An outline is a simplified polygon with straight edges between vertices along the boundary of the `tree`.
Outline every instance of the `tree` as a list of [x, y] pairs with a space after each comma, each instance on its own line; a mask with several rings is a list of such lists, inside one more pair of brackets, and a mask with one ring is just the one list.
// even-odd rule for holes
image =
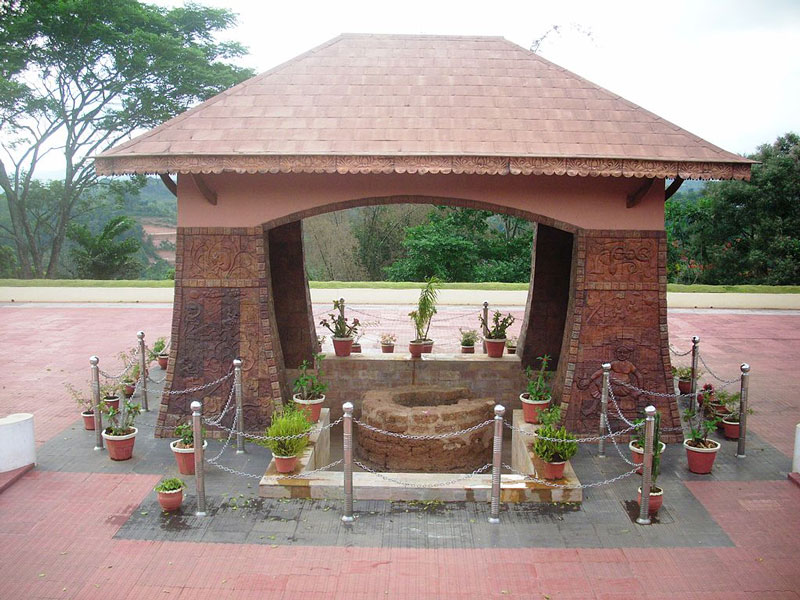
[[384, 268], [396, 260], [401, 252], [404, 230], [415, 221], [419, 223], [422, 217], [429, 209], [418, 205], [403, 204], [393, 205], [361, 207], [355, 211], [356, 218], [352, 226], [352, 230], [358, 242], [357, 255], [359, 261], [366, 271], [369, 280], [382, 280], [384, 276]]
[[70, 224], [67, 231], [67, 237], [77, 245], [70, 251], [77, 270], [77, 277], [84, 279], [116, 279], [137, 278], [142, 270], [143, 265], [132, 257], [142, 248], [139, 240], [133, 237], [116, 240], [132, 228], [136, 222], [125, 216], [119, 216], [110, 220], [103, 228], [99, 235], [93, 235], [86, 225]]
[[[197, 102], [215, 95], [248, 77], [251, 71], [226, 63], [246, 52], [238, 43], [216, 43], [212, 36], [235, 23], [230, 11], [193, 5], [170, 10], [129, 0], [22, 0], [3, 15], [0, 54], [0, 66], [7, 81], [0, 88], [2, 155], [0, 159], [0, 186], [6, 197], [22, 277], [55, 276], [68, 225], [81, 196], [98, 182], [90, 158], [138, 130], [159, 124]], [[54, 152], [64, 153], [65, 176], [52, 218], [52, 240], [49, 248], [43, 249], [37, 244], [28, 206], [35, 173], [43, 157]]]

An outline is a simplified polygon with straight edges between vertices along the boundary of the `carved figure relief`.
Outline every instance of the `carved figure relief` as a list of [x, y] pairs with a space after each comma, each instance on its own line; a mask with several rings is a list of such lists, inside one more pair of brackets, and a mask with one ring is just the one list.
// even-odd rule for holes
[[[615, 360], [611, 361], [611, 369], [610, 376], [612, 380], [622, 381], [638, 388], [642, 388], [643, 378], [636, 366], [630, 360], [633, 354], [633, 348], [623, 345], [615, 349]], [[603, 371], [601, 367], [587, 377], [579, 379], [576, 383], [578, 389], [588, 391], [591, 400], [585, 400], [581, 405], [581, 413], [583, 417], [599, 416], [602, 394], [602, 379]], [[623, 413], [632, 408], [638, 411], [643, 395], [637, 391], [618, 384], [613, 387], [613, 392], [619, 406]]]

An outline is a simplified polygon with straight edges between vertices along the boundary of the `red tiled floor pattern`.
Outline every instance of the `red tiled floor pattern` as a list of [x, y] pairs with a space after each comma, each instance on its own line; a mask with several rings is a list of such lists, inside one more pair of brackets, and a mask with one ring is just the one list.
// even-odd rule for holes
[[[174, 598], [359, 599], [596, 598], [800, 599], [800, 537], [800, 488], [787, 481], [753, 482], [691, 482], [686, 484], [735, 543], [735, 547], [703, 548], [545, 549], [541, 548], [444, 550], [262, 546], [116, 540], [112, 537], [157, 481], [157, 476], [32, 471], [0, 495], [0, 598], [76, 598], [129, 599]], [[0, 412], [33, 411], [37, 417], [37, 439], [42, 442], [76, 420], [75, 408], [60, 386], [64, 380], [83, 381], [88, 354], [113, 357], [119, 349], [133, 345], [137, 329], [147, 330], [150, 340], [168, 329], [170, 309], [85, 309], [37, 308], [0, 310], [0, 335], [15, 342], [0, 347], [4, 375]], [[793, 394], [798, 382], [797, 368], [792, 366], [800, 336], [800, 316], [670, 314], [673, 344], [682, 349], [693, 332], [702, 336], [707, 359], [726, 378], [736, 374], [735, 364], [746, 359], [753, 367], [752, 392], [758, 402], [751, 426], [762, 436], [788, 454], [794, 425], [800, 418], [800, 410]]]

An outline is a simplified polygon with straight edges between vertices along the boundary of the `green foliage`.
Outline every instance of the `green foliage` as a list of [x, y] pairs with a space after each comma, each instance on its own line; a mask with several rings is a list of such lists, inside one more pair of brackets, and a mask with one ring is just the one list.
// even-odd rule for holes
[[[692, 374], [692, 370], [691, 366], [672, 366], [672, 375], [680, 380], [691, 380]], [[700, 373], [698, 371], [698, 378], [700, 377]]]
[[141, 405], [132, 403], [129, 399], [125, 401], [120, 401], [120, 408], [116, 409], [104, 402], [100, 402], [100, 410], [108, 418], [108, 425], [104, 431], [109, 435], [120, 436], [129, 434], [133, 432], [136, 417], [141, 413]]
[[[72, 399], [81, 408], [82, 412], [93, 412], [93, 401], [91, 396], [84, 394], [73, 386], [71, 383], [65, 383], [64, 386]], [[86, 385], [90, 385], [88, 381]]]
[[539, 420], [542, 425], [537, 431], [533, 446], [534, 453], [545, 462], [560, 462], [568, 460], [577, 453], [578, 445], [575, 441], [575, 436], [568, 432], [564, 426], [558, 427], [561, 417], [561, 407], [557, 405], [539, 413]]
[[474, 347], [479, 338], [478, 330], [465, 330], [459, 329], [461, 336], [461, 345], [468, 347]]
[[0, 278], [12, 278], [17, 276], [19, 268], [14, 249], [6, 245], [0, 245]]
[[[274, 414], [271, 425], [266, 430], [265, 435], [273, 438], [299, 435], [310, 431], [312, 427], [303, 411], [289, 410]], [[284, 457], [296, 456], [303, 452], [308, 443], [308, 436], [304, 436], [292, 439], [270, 439], [257, 442], [270, 449], [273, 455]]]
[[93, 235], [86, 225], [70, 224], [66, 235], [77, 244], [71, 253], [76, 266], [78, 276], [90, 279], [110, 279], [135, 277], [141, 271], [142, 265], [132, 257], [140, 248], [140, 242], [136, 238], [128, 237], [116, 240], [130, 230], [134, 223], [129, 217], [120, 216], [112, 219], [105, 225], [99, 235]]
[[151, 363], [156, 360], [161, 353], [165, 351], [166, 345], [166, 337], [160, 337], [156, 339], [156, 340], [148, 351], [148, 362]]
[[721, 418], [714, 415], [706, 419], [702, 412], [699, 413], [695, 410], [690, 408], [683, 412], [683, 420], [689, 425], [689, 433], [688, 440], [690, 444], [699, 447], [705, 447], [708, 435], [710, 432], [715, 430]]
[[417, 309], [408, 313], [411, 319], [415, 330], [415, 336], [414, 342], [419, 342], [427, 340], [432, 318], [437, 313], [436, 304], [438, 299], [439, 281], [437, 277], [433, 276], [426, 279], [419, 295]]
[[550, 385], [549, 381], [551, 377], [552, 373], [547, 371], [550, 359], [549, 355], [546, 354], [537, 358], [540, 362], [539, 370], [534, 371], [529, 365], [525, 370], [525, 374], [527, 379], [526, 392], [530, 400], [535, 401], [540, 401], [549, 400], [551, 396]]
[[334, 310], [340, 311], [335, 314], [328, 314], [331, 320], [323, 319], [319, 325], [326, 327], [332, 334], [336, 338], [347, 338], [355, 336], [358, 330], [360, 323], [358, 319], [354, 318], [352, 324], [349, 324], [347, 319], [344, 315], [345, 304], [343, 299], [333, 301]]
[[492, 319], [492, 324], [490, 328], [483, 315], [479, 315], [479, 321], [485, 332], [484, 336], [487, 339], [499, 340], [506, 339], [507, 333], [507, 329], [514, 323], [515, 319], [510, 313], [507, 316], [503, 317], [500, 311], [494, 311]]
[[294, 393], [299, 395], [302, 400], [315, 400], [321, 398], [327, 389], [329, 384], [322, 382], [323, 373], [321, 364], [324, 358], [324, 354], [316, 354], [314, 357], [317, 366], [316, 373], [311, 370], [311, 365], [307, 360], [303, 360], [299, 368], [300, 374], [294, 381]]
[[157, 485], [154, 487], [154, 491], [159, 492], [170, 492], [179, 490], [185, 488], [186, 486], [185, 482], [178, 478], [169, 478], [163, 480]]
[[[179, 440], [184, 448], [194, 447], [193, 427], [191, 423], [187, 422], [178, 425], [175, 429], [175, 434], [181, 439]], [[203, 434], [205, 434], [205, 429], [201, 427]]]

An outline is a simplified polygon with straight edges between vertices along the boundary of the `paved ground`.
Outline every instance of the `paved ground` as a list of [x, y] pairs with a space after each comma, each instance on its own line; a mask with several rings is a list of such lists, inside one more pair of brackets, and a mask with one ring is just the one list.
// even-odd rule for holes
[[[799, 598], [800, 585], [800, 489], [786, 480], [795, 423], [799, 422], [797, 353], [800, 348], [800, 314], [671, 311], [671, 339], [678, 350], [688, 349], [690, 335], [699, 334], [708, 365], [723, 379], [734, 378], [743, 359], [753, 365], [751, 395], [757, 413], [750, 418], [752, 433], [746, 460], [733, 458], [735, 444], [725, 441], [712, 477], [688, 474], [682, 449], [672, 444], [665, 453], [662, 479], [667, 496], [659, 523], [645, 528], [632, 523], [630, 515], [636, 482], [632, 479], [587, 491], [582, 507], [520, 506], [503, 508], [500, 527], [486, 524], [488, 506], [356, 502], [359, 518], [351, 529], [341, 526], [339, 502], [262, 501], [255, 498], [256, 482], [214, 470], [208, 474], [209, 517], [201, 520], [191, 516], [194, 499], [189, 496], [183, 516], [164, 516], [156, 507], [152, 486], [175, 469], [165, 441], [139, 436], [133, 461], [118, 464], [91, 450], [94, 438], [75, 419], [76, 410], [62, 389], [63, 380], [81, 384], [86, 378], [89, 354], [98, 354], [106, 371], [117, 372], [116, 352], [135, 343], [135, 331], [143, 328], [151, 340], [169, 330], [170, 308], [0, 306], [0, 334], [7, 343], [0, 345], [3, 378], [0, 414], [24, 411], [35, 413], [40, 466], [0, 495], [0, 598], [459, 598]], [[574, 462], [582, 482], [606, 479], [625, 470], [611, 447], [605, 460], [584, 446]], [[443, 310], [436, 338], [439, 349], [446, 351], [459, 327], [472, 327], [473, 308], [455, 307]], [[402, 333], [404, 308], [361, 307], [374, 322], [372, 334], [387, 330]], [[268, 453], [252, 445], [247, 456], [226, 455], [227, 464], [254, 474], [263, 469]], [[155, 418], [152, 413], [141, 420], [143, 433]]]

